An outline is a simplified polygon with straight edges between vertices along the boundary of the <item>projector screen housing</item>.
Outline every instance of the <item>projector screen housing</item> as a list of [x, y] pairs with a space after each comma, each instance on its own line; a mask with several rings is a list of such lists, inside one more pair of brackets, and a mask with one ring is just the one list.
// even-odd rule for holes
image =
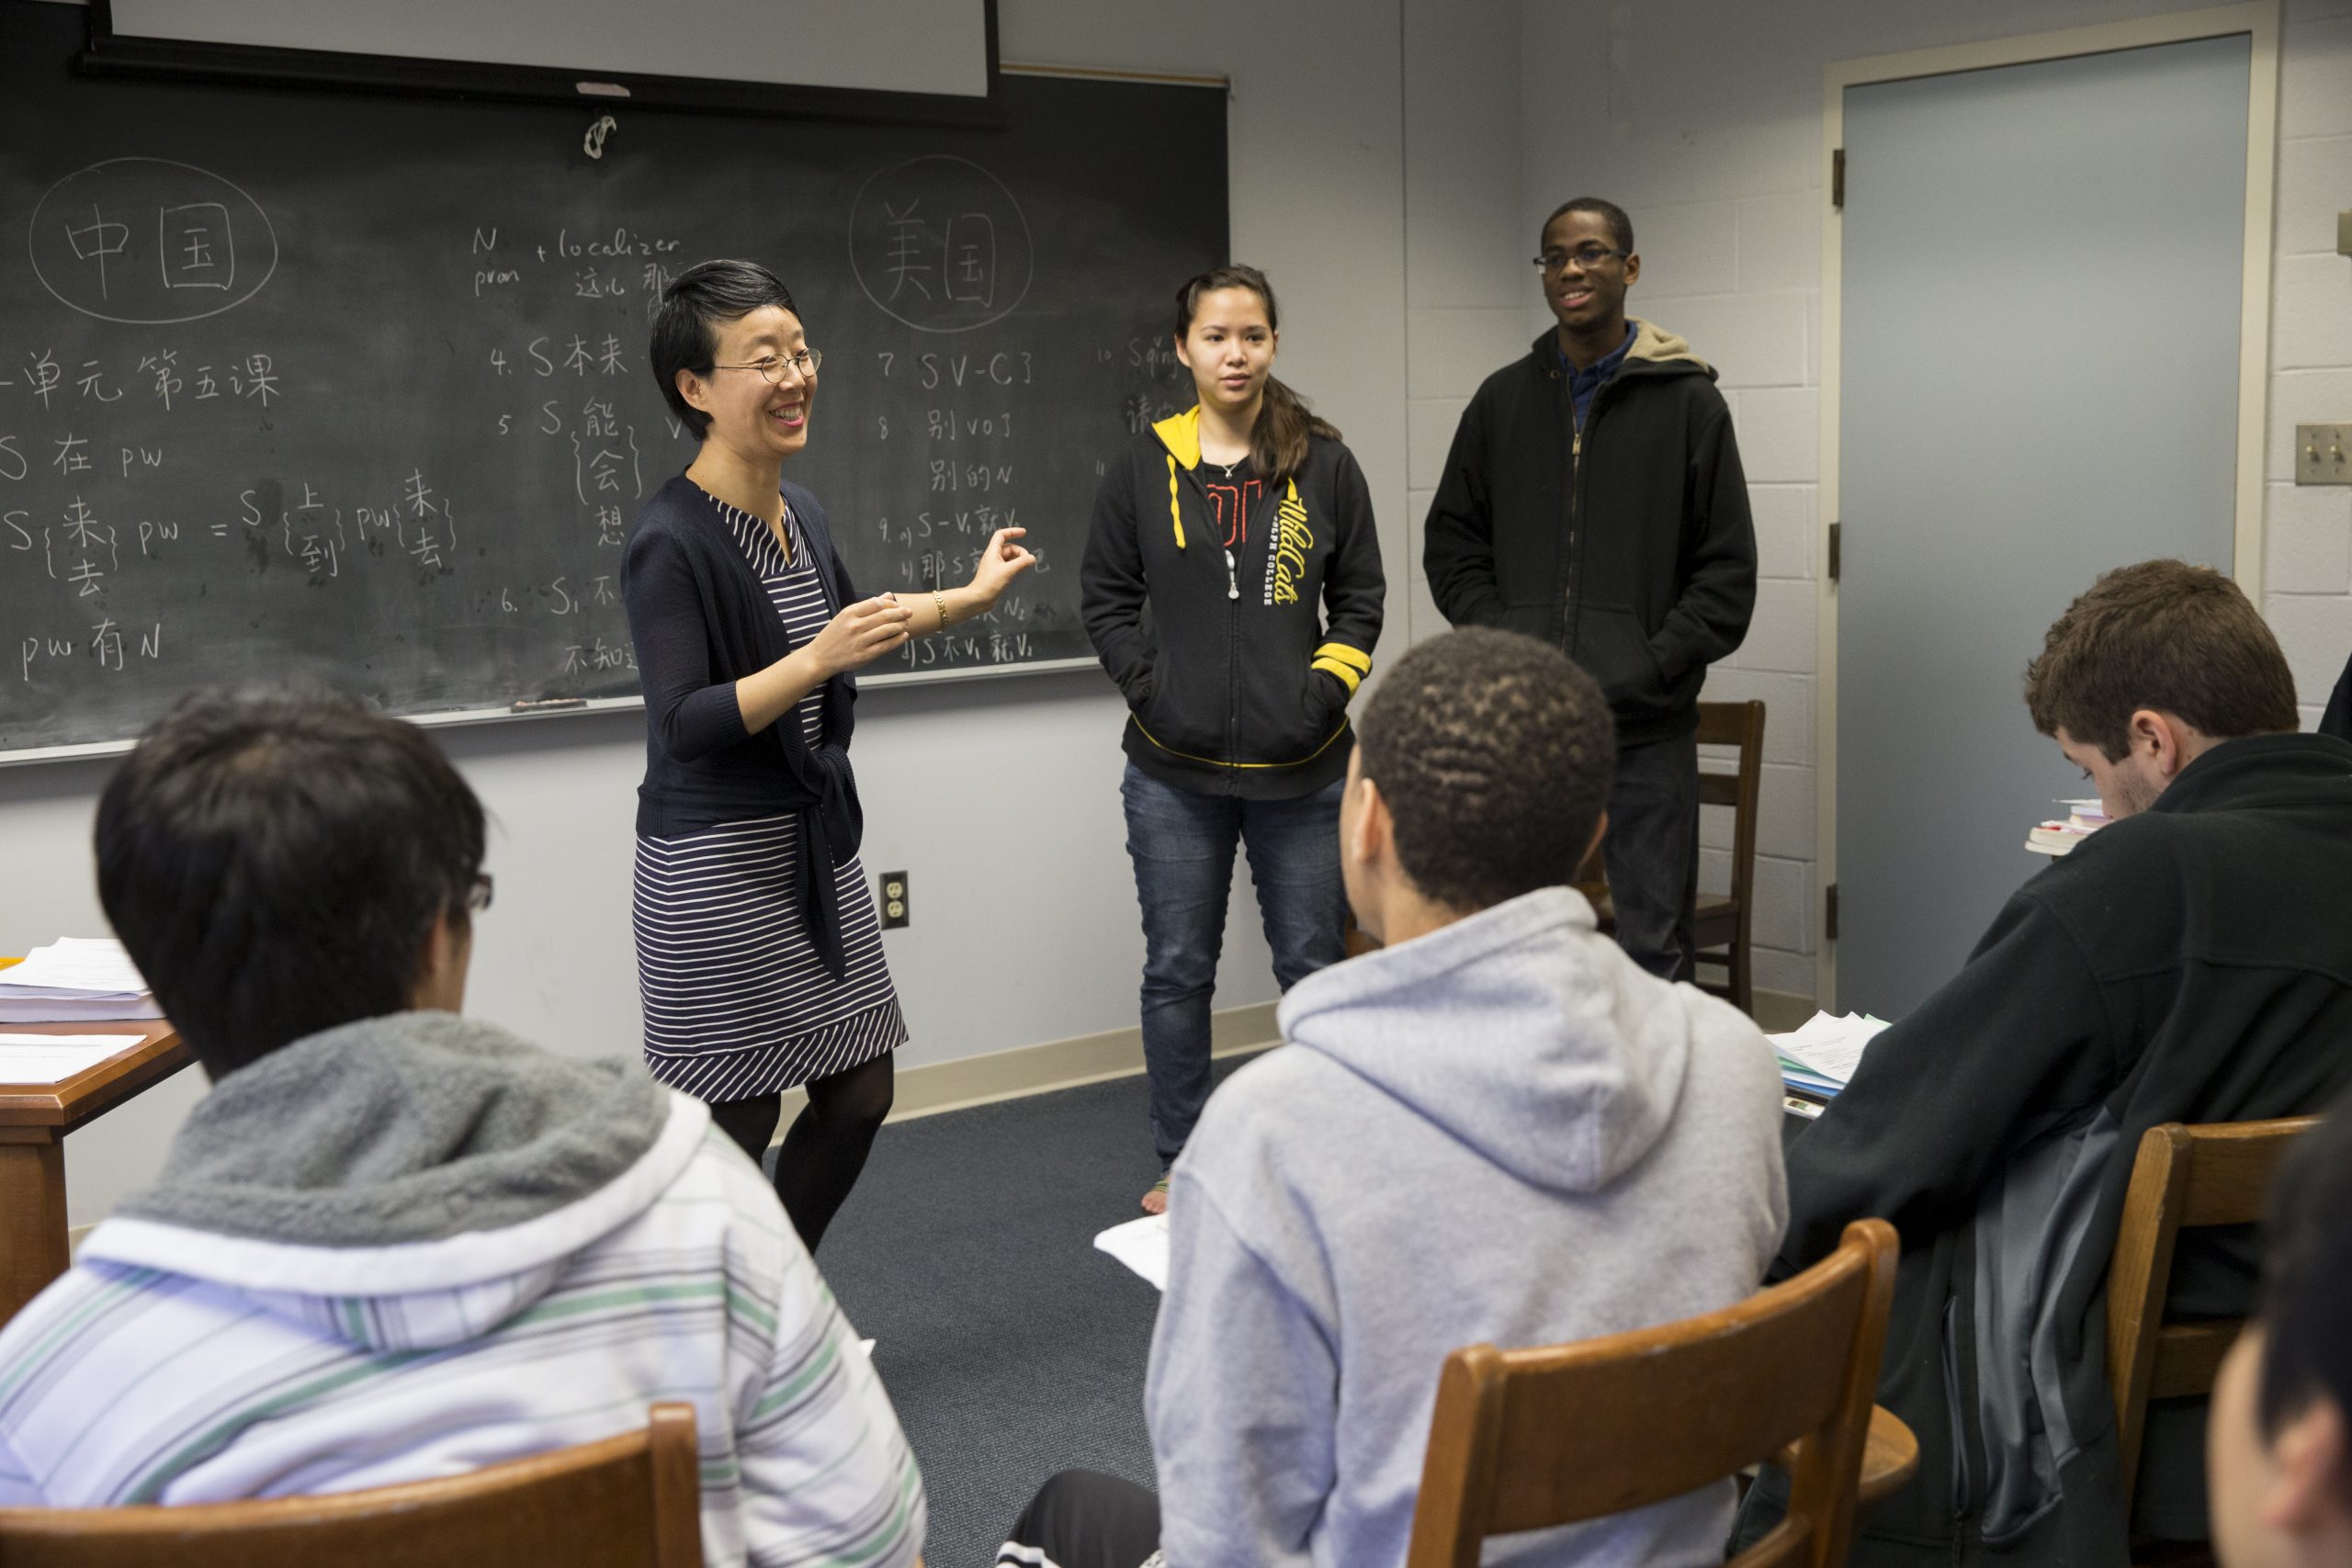
[[91, 0], [89, 42], [78, 64], [95, 73], [221, 80], [254, 84], [797, 116], [978, 124], [1001, 122], [993, 94], [996, 68], [997, 0], [684, 0], [658, 8], [635, 0], [402, 0], [397, 6], [345, 0]]

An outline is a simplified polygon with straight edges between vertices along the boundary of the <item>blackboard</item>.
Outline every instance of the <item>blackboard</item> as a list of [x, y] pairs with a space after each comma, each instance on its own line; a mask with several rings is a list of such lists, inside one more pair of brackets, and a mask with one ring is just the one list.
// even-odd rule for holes
[[[1173, 288], [1227, 254], [1224, 100], [1220, 88], [1008, 74], [1003, 130], [958, 130], [630, 110], [584, 104], [578, 108], [94, 79], [70, 70], [85, 22], [78, 7], [0, 0], [0, 761], [119, 746], [191, 686], [307, 673], [424, 718], [632, 701], [639, 690], [618, 583], [621, 542], [642, 498], [692, 458], [644, 356], [650, 308], [667, 278], [695, 260], [738, 254], [772, 265], [793, 289], [811, 340], [825, 354], [808, 450], [786, 468], [827, 505], [838, 541], [862, 591], [961, 581], [991, 527], [1020, 524], [1042, 561], [991, 615], [874, 666], [867, 680], [1061, 667], [1091, 658], [1078, 618], [1078, 559], [1100, 469], [1132, 432], [1190, 403], [1190, 381], [1166, 346]], [[592, 122], [609, 108], [616, 122], [591, 158]]]

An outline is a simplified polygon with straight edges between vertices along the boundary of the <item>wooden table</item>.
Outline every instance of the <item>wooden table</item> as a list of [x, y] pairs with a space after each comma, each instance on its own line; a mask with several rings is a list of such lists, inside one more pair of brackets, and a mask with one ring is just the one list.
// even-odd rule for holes
[[70, 1266], [63, 1144], [64, 1135], [180, 1070], [195, 1059], [176, 1031], [164, 1020], [13, 1023], [0, 1025], [0, 1031], [62, 1034], [141, 1034], [141, 1042], [56, 1084], [12, 1085], [0, 1080], [0, 1323], [4, 1323]]

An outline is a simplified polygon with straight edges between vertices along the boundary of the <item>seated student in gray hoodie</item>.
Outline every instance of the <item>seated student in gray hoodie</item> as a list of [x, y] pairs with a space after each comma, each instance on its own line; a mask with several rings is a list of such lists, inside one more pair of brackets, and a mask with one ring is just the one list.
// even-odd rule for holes
[[[1342, 874], [1358, 921], [1385, 946], [1297, 983], [1279, 1010], [1285, 1047], [1238, 1071], [1214, 1097], [1171, 1177], [1171, 1272], [1153, 1345], [1146, 1400], [1159, 1492], [1077, 1471], [1050, 1481], [1014, 1528], [998, 1562], [1029, 1568], [1234, 1568], [1241, 1564], [1396, 1565], [1407, 1548], [1440, 1367], [1452, 1348], [1484, 1341], [1512, 1348], [1587, 1338], [1718, 1310], [1755, 1290], [1786, 1221], [1776, 1060], [1753, 1022], [1723, 1002], [1648, 975], [1596, 930], [1592, 908], [1567, 883], [1601, 829], [1614, 752], [1611, 716], [1596, 683], [1552, 647], [1518, 634], [1465, 628], [1420, 645], [1397, 663], [1363, 713], [1340, 819]], [[1637, 1513], [1503, 1541], [1488, 1561], [1519, 1563], [1719, 1564], [1734, 1493], [1729, 1482]]]

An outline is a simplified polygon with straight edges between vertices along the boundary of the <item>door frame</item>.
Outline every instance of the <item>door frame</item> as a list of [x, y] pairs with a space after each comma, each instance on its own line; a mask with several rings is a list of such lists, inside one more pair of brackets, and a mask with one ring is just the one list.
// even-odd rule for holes
[[1816, 669], [1815, 711], [1816, 817], [1814, 926], [1817, 932], [1815, 980], [1819, 1007], [1833, 1007], [1837, 997], [1837, 949], [1823, 917], [1837, 874], [1838, 585], [1829, 577], [1829, 528], [1839, 517], [1839, 426], [1842, 370], [1842, 212], [1833, 202], [1829, 169], [1843, 142], [1843, 94], [1850, 86], [1946, 74], [2240, 34], [2250, 38], [2233, 576], [2257, 607], [2262, 602], [2265, 537], [2264, 515], [2278, 72], [2279, 0], [2245, 0], [2233, 4], [2049, 32], [1830, 62], [1825, 67], [1821, 203], [1823, 227], [1819, 436], [1816, 522]]

